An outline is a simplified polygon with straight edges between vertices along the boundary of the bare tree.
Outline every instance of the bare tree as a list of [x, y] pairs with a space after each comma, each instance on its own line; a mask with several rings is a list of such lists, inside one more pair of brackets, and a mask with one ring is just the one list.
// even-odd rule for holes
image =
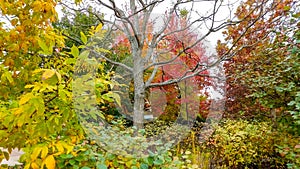
[[[144, 112], [144, 107], [145, 89], [152, 87], [174, 84], [195, 76], [208, 76], [201, 73], [217, 66], [222, 62], [232, 57], [239, 49], [235, 49], [235, 44], [242, 38], [243, 34], [235, 42], [231, 42], [231, 48], [216, 60], [210, 63], [198, 63], [195, 67], [187, 69], [181, 76], [159, 83], [153, 83], [153, 80], [158, 70], [163, 66], [177, 62], [177, 58], [188, 50], [203, 42], [209, 35], [223, 29], [230, 25], [238, 24], [250, 15], [254, 14], [258, 17], [249, 21], [248, 25], [244, 30], [245, 33], [256, 22], [267, 14], [273, 8], [266, 8], [274, 6], [275, 3], [281, 3], [274, 0], [262, 0], [258, 1], [257, 6], [250, 13], [245, 13], [244, 18], [233, 18], [230, 12], [227, 17], [221, 20], [217, 20], [221, 8], [225, 6], [231, 9], [233, 4], [225, 4], [223, 0], [174, 0], [170, 1], [160, 0], [129, 0], [120, 5], [120, 1], [111, 0], [105, 1], [99, 0], [89, 2], [103, 9], [110, 10], [113, 14], [113, 19], [105, 19], [98, 17], [101, 22], [110, 26], [112, 31], [117, 30], [123, 32], [129, 40], [131, 49], [131, 54], [133, 62], [132, 66], [112, 60], [104, 55], [100, 54], [98, 56], [105, 59], [109, 62], [122, 67], [133, 74], [134, 88], [134, 100], [133, 117], [134, 125], [139, 129], [143, 128]], [[199, 28], [205, 28], [205, 32], [197, 38], [193, 43], [186, 45], [176, 55], [171, 58], [165, 59], [159, 59], [163, 54], [169, 52], [169, 49], [157, 51], [158, 46], [166, 37], [179, 32], [183, 32], [188, 29]], [[161, 5], [167, 2], [169, 2], [169, 6], [166, 7], [166, 11], [160, 27], [153, 31], [151, 40], [147, 39], [148, 30], [148, 26], [153, 20], [151, 17], [157, 7], [161, 10]], [[165, 34], [165, 31], [174, 16], [179, 17], [186, 13], [189, 23]], [[204, 14], [196, 10], [196, 6], [201, 6], [202, 3], [211, 4], [212, 9]], [[144, 80], [144, 71], [151, 68], [153, 72], [145, 82]], [[145, 44], [148, 49], [145, 50]], [[146, 54], [142, 53], [146, 51]]]

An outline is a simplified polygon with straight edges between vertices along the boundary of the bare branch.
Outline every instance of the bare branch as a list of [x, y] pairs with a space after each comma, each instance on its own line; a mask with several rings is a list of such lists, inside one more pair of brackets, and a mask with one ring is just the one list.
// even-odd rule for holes
[[157, 72], [159, 67], [157, 66], [155, 66], [153, 72], [152, 72], [150, 77], [149, 78], [145, 83], [145, 86], [149, 86], [149, 83], [150, 85], [153, 80]]
[[[199, 65], [195, 65], [197, 66], [192, 70], [187, 71], [179, 78], [168, 80], [164, 82], [158, 83], [153, 83], [146, 86], [147, 87], [154, 87], [168, 85], [172, 84], [177, 83], [186, 79], [199, 75], [199, 73], [200, 73], [209, 69], [216, 66], [218, 64], [232, 57], [239, 51], [247, 47], [250, 47], [247, 45], [241, 46], [241, 47], [233, 52], [232, 53], [233, 49], [240, 40], [256, 22], [268, 12], [263, 13], [263, 4], [257, 6], [261, 8], [260, 13], [260, 15], [247, 26], [244, 31], [233, 43], [227, 52], [222, 55], [218, 60], [213, 63], [208, 65], [205, 68], [195, 71]], [[201, 38], [198, 40], [193, 44], [184, 49], [175, 57], [167, 61], [163, 62], [154, 63], [150, 65], [145, 69], [147, 69], [153, 66], [162, 66], [170, 63], [177, 59], [179, 55], [180, 55], [186, 50], [191, 48], [201, 41], [202, 40]], [[207, 35], [212, 31], [210, 31], [205, 35]], [[241, 20], [245, 20], [247, 16], [246, 17]], [[253, 9], [252, 13], [254, 11]], [[251, 13], [250, 11], [250, 13], [249, 16]]]
[[74, 37], [68, 35], [64, 33], [62, 33], [62, 35], [80, 44], [83, 45], [83, 43], [81, 42], [82, 41]]
[[[144, 8], [142, 8], [138, 10], [137, 10], [127, 17], [129, 18], [133, 16], [139, 14], [137, 13], [144, 12], [146, 10], [148, 9], [146, 8], [152, 7], [153, 8], [156, 4], [164, 1], [165, 0], [161, 0], [157, 1], [154, 1], [149, 4], [145, 5], [145, 4], [141, 6]], [[138, 1], [143, 1], [141, 0], [140, 0]]]
[[[249, 14], [239, 21], [230, 21], [223, 24], [217, 27], [217, 29], [215, 29], [211, 27], [206, 34], [205, 34], [200, 38], [192, 44], [183, 49], [174, 57], [169, 60], [161, 62], [156, 62], [149, 65], [144, 69], [146, 70], [150, 68], [150, 67], [157, 66], [161, 66], [169, 64], [177, 59], [181, 54], [185, 53], [185, 51], [192, 48], [202, 41], [210, 34], [227, 26], [236, 24], [241, 22], [247, 19], [256, 8], [253, 9], [253, 10], [249, 12]], [[256, 21], [266, 14], [267, 13], [263, 13], [262, 15], [263, 2], [262, 4], [257, 6], [257, 8], [259, 7], [262, 9], [260, 10], [261, 14], [260, 17], [258, 17], [250, 24], [246, 28], [246, 30], [233, 44], [228, 52], [229, 53], [233, 49], [235, 45], [245, 34], [248, 29], [256, 23]], [[174, 31], [168, 34], [168, 35], [177, 32], [183, 31], [187, 29], [192, 25], [190, 23], [188, 26], [179, 30]], [[223, 59], [219, 59], [222, 61], [223, 61]], [[166, 35], [164, 35], [164, 36], [168, 36]], [[157, 41], [156, 43], [158, 43]], [[219, 61], [218, 63], [220, 63]]]
[[139, 0], [139, 2], [142, 6], [144, 8], [146, 6], [144, 2], [142, 1], [144, 0]]

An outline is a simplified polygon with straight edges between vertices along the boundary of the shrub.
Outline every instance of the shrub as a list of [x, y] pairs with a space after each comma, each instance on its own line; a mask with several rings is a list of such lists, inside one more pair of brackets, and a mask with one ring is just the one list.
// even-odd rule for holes
[[283, 166], [284, 160], [277, 155], [276, 150], [275, 143], [283, 137], [277, 137], [280, 136], [277, 132], [272, 131], [272, 127], [271, 123], [267, 122], [251, 122], [243, 120], [225, 120], [221, 126], [215, 126], [216, 130], [214, 134], [207, 144], [203, 147], [209, 149], [205, 151], [210, 150], [213, 156], [213, 164], [221, 166], [226, 166], [232, 168], [249, 167], [260, 168], [267, 164], [268, 167]]
[[[276, 152], [283, 158], [286, 163], [287, 167], [290, 169], [300, 169], [300, 139], [299, 135], [295, 134], [293, 131], [294, 130], [295, 130], [294, 126], [289, 125], [284, 123], [280, 123], [279, 129], [281, 134], [279, 138], [280, 138], [280, 141], [275, 145], [276, 149]], [[292, 133], [293, 134], [288, 134], [288, 133]]]
[[88, 169], [93, 168], [99, 169], [116, 168], [123, 169], [127, 168], [136, 169], [161, 168], [180, 168], [181, 162], [174, 158], [173, 160], [171, 152], [167, 152], [163, 154], [157, 155], [151, 155], [147, 157], [141, 158], [133, 158], [135, 157], [117, 155], [107, 152], [102, 149], [92, 141], [90, 142], [86, 142], [82, 144], [75, 146], [74, 152], [70, 153], [62, 154], [56, 157], [58, 163], [56, 168], [84, 168]]

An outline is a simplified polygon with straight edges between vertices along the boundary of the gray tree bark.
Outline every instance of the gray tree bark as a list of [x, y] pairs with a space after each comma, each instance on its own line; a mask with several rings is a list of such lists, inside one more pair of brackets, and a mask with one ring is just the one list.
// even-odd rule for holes
[[133, 68], [134, 90], [134, 108], [133, 117], [134, 127], [135, 125], [137, 129], [141, 129], [143, 128], [144, 112], [144, 102], [145, 94], [144, 75], [143, 71], [144, 67], [143, 64], [143, 60], [141, 56], [141, 50], [135, 49], [137, 50], [133, 52], [133, 57], [134, 61]]

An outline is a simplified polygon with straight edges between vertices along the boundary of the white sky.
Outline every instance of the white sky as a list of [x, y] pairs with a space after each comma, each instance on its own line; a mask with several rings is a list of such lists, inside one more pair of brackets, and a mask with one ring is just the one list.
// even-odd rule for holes
[[[241, 0], [224, 0], [221, 7], [216, 16], [216, 21], [222, 21], [233, 17], [233, 14], [236, 8], [239, 4]], [[214, 1], [207, 1], [195, 0], [198, 1], [194, 4], [193, 9], [194, 12], [191, 14], [192, 19], [196, 19], [200, 16], [196, 14], [196, 12], [201, 15], [204, 15], [212, 11], [214, 5]], [[222, 30], [210, 34], [206, 39], [211, 46], [212, 50], [216, 45], [218, 39], [223, 40], [224, 38], [222, 34]], [[165, 1], [161, 3], [153, 9], [155, 10], [152, 12], [156, 15], [160, 15], [162, 16], [168, 8], [173, 0], [165, 0]], [[99, 12], [100, 11], [105, 14], [107, 20], [108, 19], [110, 15], [114, 15], [112, 11], [106, 8], [100, 8]], [[128, 1], [129, 0], [123, 0], [123, 3], [117, 3], [117, 6], [122, 9], [124, 9], [124, 7]], [[207, 32], [207, 30], [204, 25], [201, 25], [203, 26], [198, 28], [201, 33], [203, 34]], [[191, 3], [187, 3], [190, 5], [184, 5], [186, 6], [181, 5], [180, 8], [184, 8], [188, 10], [191, 8]], [[61, 7], [59, 6], [56, 8], [60, 17], [63, 15], [61, 11]], [[104, 3], [110, 4], [107, 0], [103, 0]], [[90, 1], [85, 1], [93, 4], [92, 0]], [[117, 0], [116, 2], [120, 2], [121, 1]], [[94, 4], [93, 7], [97, 8]], [[216, 25], [218, 25], [218, 22], [216, 22]], [[66, 0], [69, 1], [71, 0]]]
[[[216, 21], [219, 21], [230, 18], [234, 11], [241, 1], [242, 0], [223, 0], [223, 5], [220, 9], [216, 16]], [[194, 5], [193, 10], [196, 11], [191, 15], [192, 19], [195, 19], [199, 17], [195, 12], [201, 15], [205, 15], [205, 14], [213, 9], [214, 2], [212, 1], [198, 0], [194, 0], [197, 1]], [[218, 39], [219, 40], [223, 40], [224, 38], [222, 34], [222, 30], [210, 34], [206, 39], [210, 45], [212, 50], [213, 50], [216, 45]], [[153, 13], [159, 15], [163, 15], [170, 5], [173, 0], [165, 0], [165, 1], [161, 3], [157, 6], [154, 9]], [[100, 11], [106, 15], [108, 17], [113, 14], [111, 10], [104, 8], [100, 8]], [[61, 10], [61, 6], [57, 5], [56, 9], [60, 18], [64, 15], [63, 14]], [[198, 27], [199, 33], [200, 31], [203, 35], [207, 30], [203, 25], [202, 27]], [[124, 3], [117, 3], [117, 4], [120, 8], [124, 8], [124, 4], [129, 1], [127, 0], [123, 0]], [[191, 7], [191, 5], [186, 5], [184, 6], [180, 6], [180, 8], [186, 8], [188, 11]], [[4, 17], [0, 17], [0, 21], [7, 23], [8, 22], [7, 21]], [[72, 2], [75, 0], [66, 0], [63, 2]], [[91, 3], [94, 1], [92, 0], [88, 1], [85, 1]], [[11, 27], [7, 24], [6, 24], [5, 27]], [[119, 2], [122, 0], [118, 0], [115, 2]], [[105, 2], [110, 3], [105, 0], [103, 1]]]

